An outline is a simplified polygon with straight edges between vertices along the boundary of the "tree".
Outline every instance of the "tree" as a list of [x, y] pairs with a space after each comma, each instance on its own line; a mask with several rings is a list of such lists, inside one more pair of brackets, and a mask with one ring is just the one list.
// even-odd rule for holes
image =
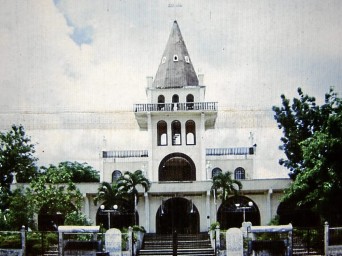
[[285, 95], [281, 95], [282, 105], [281, 107], [273, 106], [273, 110], [275, 113], [274, 117], [278, 124], [278, 128], [283, 130], [283, 136], [280, 138], [283, 144], [279, 147], [284, 151], [287, 159], [280, 159], [279, 163], [289, 169], [289, 176], [294, 180], [296, 176], [301, 170], [303, 159], [303, 153], [300, 143], [307, 139], [312, 137], [315, 132], [320, 131], [326, 128], [328, 124], [328, 120], [331, 115], [335, 115], [338, 111], [338, 105], [340, 105], [340, 100], [331, 88], [325, 97], [325, 103], [321, 106], [317, 106], [315, 98], [304, 94], [300, 87], [298, 89], [299, 99], [294, 98], [292, 104], [290, 104], [290, 100], [285, 97]]
[[239, 180], [232, 179], [232, 173], [228, 171], [224, 173], [220, 172], [213, 177], [211, 190], [215, 192], [216, 194], [219, 193], [222, 200], [222, 201], [226, 201], [227, 200], [229, 195], [232, 194], [237, 195], [242, 188], [242, 184]]
[[8, 204], [9, 189], [13, 179], [13, 175], [15, 174], [18, 182], [30, 182], [35, 176], [36, 178], [38, 167], [37, 169], [36, 163], [38, 159], [34, 156], [35, 150], [30, 138], [26, 134], [23, 125], [15, 126], [17, 125], [12, 125], [11, 130], [7, 132], [0, 132], [0, 193], [1, 198], [0, 209], [5, 209]]
[[75, 225], [84, 226], [88, 226], [92, 225], [92, 221], [85, 215], [82, 212], [78, 211], [74, 211], [72, 212], [67, 214], [65, 218], [64, 225]]
[[301, 99], [294, 99], [291, 108], [288, 101], [283, 95], [283, 108], [273, 107], [276, 113], [275, 117], [279, 124], [279, 128], [283, 129], [284, 136], [282, 139], [284, 151], [287, 157], [286, 161], [281, 159], [280, 163], [285, 165], [290, 171], [290, 176], [293, 180], [283, 199], [284, 202], [296, 202], [297, 208], [303, 208], [310, 209], [320, 215], [322, 220], [327, 220], [332, 224], [342, 224], [342, 164], [340, 159], [342, 150], [342, 107], [341, 100], [332, 89], [326, 94], [325, 103], [321, 106], [316, 105], [314, 98], [304, 95], [300, 89], [298, 91]]
[[144, 176], [141, 170], [137, 170], [134, 172], [130, 172], [126, 171], [123, 176], [120, 177], [117, 182], [118, 184], [118, 188], [123, 190], [127, 192], [127, 194], [131, 195], [132, 200], [134, 203], [134, 208], [138, 202], [139, 195], [138, 194], [137, 186], [140, 185], [144, 188], [145, 192], [149, 190], [151, 186], [151, 182]]
[[27, 193], [30, 199], [30, 203], [35, 213], [39, 213], [44, 208], [45, 214], [53, 215], [57, 213], [60, 213], [65, 216], [67, 214], [76, 210], [81, 210], [82, 195], [79, 190], [76, 186], [71, 179], [71, 175], [68, 171], [54, 166], [50, 166], [49, 168], [43, 168], [44, 172], [37, 177], [30, 183], [30, 187], [27, 189]]
[[32, 228], [34, 227], [33, 214], [32, 208], [30, 206], [28, 198], [25, 194], [23, 188], [19, 188], [14, 190], [9, 197], [9, 204], [7, 209], [3, 213], [2, 217], [0, 213], [0, 221], [3, 221], [3, 223], [0, 222], [1, 229], [6, 230], [18, 230], [24, 225], [27, 229], [28, 227]]
[[[99, 172], [97, 171], [86, 163], [73, 162], [67, 161], [65, 161], [58, 164], [58, 169], [61, 170], [69, 172], [71, 174], [71, 178], [72, 182], [78, 183], [83, 182], [99, 182], [100, 179]], [[49, 166], [52, 168], [57, 168], [52, 165]]]
[[99, 188], [98, 187], [98, 192], [95, 198], [94, 199], [94, 203], [96, 206], [99, 201], [103, 201], [107, 207], [111, 207], [116, 204], [121, 204], [122, 201], [126, 201], [127, 199], [127, 195], [124, 191], [120, 190], [117, 183], [114, 183], [102, 182]]

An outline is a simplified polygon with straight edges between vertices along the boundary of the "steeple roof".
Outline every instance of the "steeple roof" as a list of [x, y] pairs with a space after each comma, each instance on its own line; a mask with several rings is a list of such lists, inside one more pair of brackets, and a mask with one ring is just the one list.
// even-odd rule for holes
[[199, 84], [197, 76], [192, 64], [191, 60], [189, 55], [184, 41], [179, 28], [177, 21], [174, 21], [168, 41], [165, 49], [157, 72], [153, 84], [153, 88], [180, 88], [186, 86], [198, 86]]

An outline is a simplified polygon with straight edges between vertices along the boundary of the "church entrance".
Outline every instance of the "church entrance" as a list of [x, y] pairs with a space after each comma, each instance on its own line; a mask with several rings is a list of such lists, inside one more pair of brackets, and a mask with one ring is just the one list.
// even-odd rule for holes
[[156, 215], [156, 229], [157, 233], [162, 234], [171, 234], [175, 231], [180, 234], [193, 234], [199, 232], [199, 214], [198, 210], [191, 200], [186, 199], [184, 198], [176, 197], [166, 200], [167, 201], [162, 200], [161, 206], [159, 208]]
[[219, 222], [222, 229], [228, 229], [234, 227], [241, 227], [242, 222], [251, 222], [254, 227], [260, 225], [260, 213], [258, 208], [256, 204], [250, 199], [246, 197], [242, 196], [234, 196], [227, 199], [227, 201], [220, 206], [217, 213], [217, 221]]

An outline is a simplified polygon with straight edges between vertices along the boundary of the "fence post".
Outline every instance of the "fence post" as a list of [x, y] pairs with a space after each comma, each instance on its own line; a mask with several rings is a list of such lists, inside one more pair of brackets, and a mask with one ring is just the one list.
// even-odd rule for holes
[[324, 251], [325, 255], [329, 255], [326, 253], [328, 253], [329, 239], [329, 227], [328, 222], [325, 222], [324, 225]]
[[220, 245], [220, 227], [218, 224], [215, 229], [215, 255], [219, 255]]
[[173, 256], [177, 256], [177, 248], [178, 240], [177, 231], [175, 230], [174, 229], [172, 242], [173, 244], [172, 243], [173, 249]]
[[133, 240], [133, 229], [134, 228], [130, 227], [128, 229], [128, 240], [129, 250], [129, 254], [132, 256], [134, 255]]
[[59, 255], [62, 256], [64, 252], [64, 248], [63, 233], [60, 229], [58, 232], [58, 247]]
[[22, 251], [22, 255], [25, 256], [26, 254], [26, 232], [24, 224], [21, 228], [21, 239]]

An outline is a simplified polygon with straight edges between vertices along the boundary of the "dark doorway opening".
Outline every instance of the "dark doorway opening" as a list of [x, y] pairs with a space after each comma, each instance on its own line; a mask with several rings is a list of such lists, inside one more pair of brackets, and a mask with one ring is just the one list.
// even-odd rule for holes
[[137, 211], [134, 211], [134, 209], [129, 202], [118, 202], [117, 207], [118, 208], [114, 210], [112, 205], [106, 204], [106, 201], [104, 204], [105, 208], [104, 210], [99, 207], [97, 211], [96, 218], [96, 225], [98, 225], [102, 224], [102, 225], [105, 229], [114, 228], [120, 229], [124, 228], [128, 228], [130, 226], [139, 225], [139, 216]]
[[185, 199], [186, 198], [175, 197], [162, 202], [162, 203], [157, 212], [156, 219], [156, 229], [157, 233], [162, 234], [171, 234], [175, 231], [180, 234], [194, 234], [199, 233], [199, 214], [198, 210], [191, 200]]
[[[234, 227], [238, 228], [242, 226], [242, 222], [244, 221], [244, 216], [246, 222], [251, 222], [253, 226], [260, 225], [260, 213], [258, 208], [256, 204], [250, 199], [246, 197], [242, 196], [235, 196], [227, 199], [227, 201], [222, 204], [219, 208], [217, 214], [217, 221], [219, 222], [222, 229], [228, 229]], [[253, 202], [252, 206], [247, 205], [249, 202]]]

